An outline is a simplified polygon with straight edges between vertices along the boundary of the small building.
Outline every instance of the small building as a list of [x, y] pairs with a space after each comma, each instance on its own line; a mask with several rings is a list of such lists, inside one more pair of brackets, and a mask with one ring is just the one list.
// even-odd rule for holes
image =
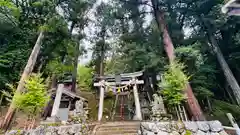
[[48, 105], [44, 112], [43, 117], [48, 120], [61, 121], [67, 121], [68, 119], [69, 113], [75, 109], [76, 109], [75, 106], [76, 102], [80, 100], [84, 102], [84, 107], [88, 106], [87, 105], [87, 101], [85, 98], [78, 96], [75, 92], [71, 91], [71, 87], [72, 81], [70, 80], [64, 80], [66, 81], [59, 82], [58, 85], [57, 90], [52, 91], [51, 96], [51, 100]]
[[240, 0], [229, 0], [222, 8], [222, 12], [228, 15], [233, 16], [240, 16]]

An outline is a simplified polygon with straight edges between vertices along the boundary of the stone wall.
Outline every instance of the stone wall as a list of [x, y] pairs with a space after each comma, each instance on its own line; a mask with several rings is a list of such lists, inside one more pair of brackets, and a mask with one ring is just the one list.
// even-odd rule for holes
[[228, 135], [224, 130], [222, 124], [218, 121], [199, 121], [197, 122], [142, 122], [141, 121], [139, 134], [142, 135]]
[[35, 129], [30, 131], [18, 130], [13, 130], [5, 134], [6, 135], [89, 135], [90, 130], [86, 126], [85, 124], [77, 124], [73, 125], [61, 126], [57, 127], [51, 126], [48, 127], [40, 126]]
[[[138, 135], [228, 135], [224, 130], [222, 124], [218, 121], [205, 121], [191, 122], [193, 121], [185, 122], [176, 122], [171, 122], [134, 122], [135, 126], [139, 127], [140, 125], [140, 129], [136, 127], [136, 133], [138, 133]], [[35, 129], [30, 131], [19, 130], [13, 130], [5, 134], [6, 135], [91, 135], [91, 125], [83, 124], [72, 124], [74, 125], [58, 126], [39, 126], [39, 127]], [[115, 126], [120, 126], [113, 123], [109, 124], [113, 127], [109, 127], [107, 128], [112, 128]], [[122, 124], [127, 125], [126, 123], [122, 123]], [[92, 125], [96, 125], [96, 123]], [[129, 127], [131, 126], [126, 126]]]

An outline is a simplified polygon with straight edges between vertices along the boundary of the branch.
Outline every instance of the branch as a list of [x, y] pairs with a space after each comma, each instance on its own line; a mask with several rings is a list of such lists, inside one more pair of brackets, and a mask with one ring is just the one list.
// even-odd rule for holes
[[[11, 21], [11, 23], [15, 25], [16, 27], [17, 25], [17, 23], [6, 13], [2, 12], [2, 13], [7, 19]], [[1, 9], [4, 10], [6, 9]]]

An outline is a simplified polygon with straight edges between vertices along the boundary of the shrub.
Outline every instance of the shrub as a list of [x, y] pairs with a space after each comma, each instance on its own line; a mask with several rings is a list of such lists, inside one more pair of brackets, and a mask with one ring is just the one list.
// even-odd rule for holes
[[23, 93], [16, 93], [13, 99], [13, 101], [15, 105], [17, 108], [30, 116], [35, 116], [40, 113], [42, 109], [46, 104], [49, 100], [49, 95], [48, 97], [46, 86], [43, 79], [40, 74], [33, 74], [26, 80], [25, 87], [25, 92]]
[[162, 89], [161, 91], [160, 91], [163, 96], [163, 98], [166, 102], [167, 104], [171, 106], [178, 105], [185, 99], [184, 94], [183, 92], [185, 88], [188, 81], [188, 77], [184, 74], [183, 69], [184, 69], [184, 65], [176, 61], [167, 66], [166, 70], [163, 75], [163, 79], [159, 85]]
[[92, 69], [81, 65], [79, 65], [78, 68], [78, 86], [79, 86], [81, 90], [90, 90], [92, 85], [93, 78]]

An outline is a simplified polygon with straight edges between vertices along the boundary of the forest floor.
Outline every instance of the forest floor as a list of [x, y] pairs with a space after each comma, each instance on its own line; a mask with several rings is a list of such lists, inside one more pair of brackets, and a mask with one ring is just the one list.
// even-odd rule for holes
[[[25, 125], [29, 125], [30, 124], [30, 120], [29, 122], [28, 119], [27, 115], [25, 115], [25, 114], [21, 112], [17, 112], [15, 116], [14, 117], [13, 121], [11, 125], [11, 129], [23, 129]], [[4, 117], [7, 111], [8, 107], [6, 106], [1, 106], [0, 109], [0, 124], [4, 119]], [[34, 126], [35, 128], [38, 124], [39, 126], [40, 120], [40, 119], [37, 119]]]
[[[89, 122], [93, 122], [97, 120], [98, 108], [98, 96], [95, 94], [97, 93], [86, 91], [80, 91], [82, 92], [77, 92], [77, 94], [84, 98], [88, 100], [88, 108], [90, 109], [89, 112]], [[23, 126], [28, 124], [27, 117], [24, 113], [20, 112], [17, 112], [14, 118], [14, 120], [11, 126], [11, 129], [22, 129], [25, 127]], [[104, 100], [104, 114], [103, 121], [108, 121], [104, 119], [106, 115], [110, 115], [109, 113], [112, 107], [112, 103], [114, 102], [113, 98], [106, 98], [108, 99]], [[3, 121], [4, 117], [5, 113], [6, 114], [8, 107], [9, 106], [1, 106], [0, 109], [0, 122]], [[40, 124], [40, 118], [36, 120], [36, 122], [35, 127]]]

